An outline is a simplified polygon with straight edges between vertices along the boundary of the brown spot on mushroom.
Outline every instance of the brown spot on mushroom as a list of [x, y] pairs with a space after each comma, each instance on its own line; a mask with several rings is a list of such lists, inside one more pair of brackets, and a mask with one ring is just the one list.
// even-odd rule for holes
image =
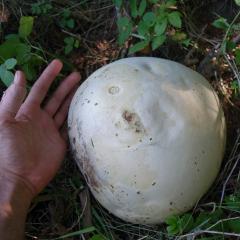
[[142, 125], [141, 120], [139, 116], [135, 113], [133, 113], [127, 110], [125, 110], [122, 114], [123, 119], [128, 123], [129, 127], [129, 129], [133, 129], [136, 133], [141, 133], [143, 132], [144, 134], [145, 130], [143, 124]]
[[133, 120], [134, 114], [135, 113], [131, 113], [127, 111], [124, 111], [122, 116], [123, 116], [124, 119], [129, 123]]

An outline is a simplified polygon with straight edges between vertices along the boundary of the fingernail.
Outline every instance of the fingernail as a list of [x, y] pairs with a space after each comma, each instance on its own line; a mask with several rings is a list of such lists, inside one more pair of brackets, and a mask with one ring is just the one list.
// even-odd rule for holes
[[21, 75], [20, 71], [16, 71], [14, 78], [14, 83], [17, 84], [19, 83], [20, 77], [20, 73]]

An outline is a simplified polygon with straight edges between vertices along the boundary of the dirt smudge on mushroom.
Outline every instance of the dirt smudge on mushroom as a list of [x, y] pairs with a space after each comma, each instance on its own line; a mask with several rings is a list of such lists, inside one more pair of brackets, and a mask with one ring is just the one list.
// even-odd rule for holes
[[135, 131], [137, 133], [145, 133], [145, 129], [142, 123], [140, 118], [137, 113], [131, 112], [127, 110], [125, 110], [124, 112], [123, 110], [122, 117], [128, 125], [129, 129], [131, 129]]

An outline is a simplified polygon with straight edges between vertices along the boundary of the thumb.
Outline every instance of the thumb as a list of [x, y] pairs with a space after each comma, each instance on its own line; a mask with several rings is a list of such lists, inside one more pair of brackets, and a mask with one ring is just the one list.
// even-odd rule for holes
[[16, 115], [18, 111], [21, 106], [24, 99], [26, 95], [26, 83], [24, 75], [21, 71], [17, 71], [15, 75], [13, 84], [10, 86], [8, 88], [4, 94], [0, 103], [0, 117], [9, 118], [15, 118]]

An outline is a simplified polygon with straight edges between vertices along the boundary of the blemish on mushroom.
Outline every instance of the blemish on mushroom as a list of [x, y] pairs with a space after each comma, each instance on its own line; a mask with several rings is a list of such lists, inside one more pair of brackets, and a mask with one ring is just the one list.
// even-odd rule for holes
[[108, 91], [110, 94], [114, 95], [118, 93], [119, 93], [120, 89], [118, 86], [113, 86], [109, 88]]
[[116, 133], [115, 135], [117, 138], [118, 134], [118, 133]]
[[75, 145], [76, 141], [76, 140], [75, 136], [72, 140], [74, 145]]
[[138, 114], [131, 112], [127, 110], [125, 110], [124, 112], [123, 110], [122, 116], [124, 120], [128, 123], [129, 127], [129, 129], [132, 129], [137, 133], [145, 132], [145, 130], [140, 118], [138, 115]]
[[93, 105], [97, 106], [99, 104], [97, 102]]
[[91, 137], [91, 142], [93, 149], [95, 147], [93, 141]]
[[152, 186], [156, 185], [156, 182], [154, 182], [153, 181]]
[[139, 191], [137, 191], [138, 196], [140, 194], [142, 193]]
[[88, 100], [87, 103], [90, 103], [90, 100]]
[[168, 203], [172, 206], [173, 204], [173, 202]]
[[152, 138], [148, 139], [151, 141], [152, 141]]

